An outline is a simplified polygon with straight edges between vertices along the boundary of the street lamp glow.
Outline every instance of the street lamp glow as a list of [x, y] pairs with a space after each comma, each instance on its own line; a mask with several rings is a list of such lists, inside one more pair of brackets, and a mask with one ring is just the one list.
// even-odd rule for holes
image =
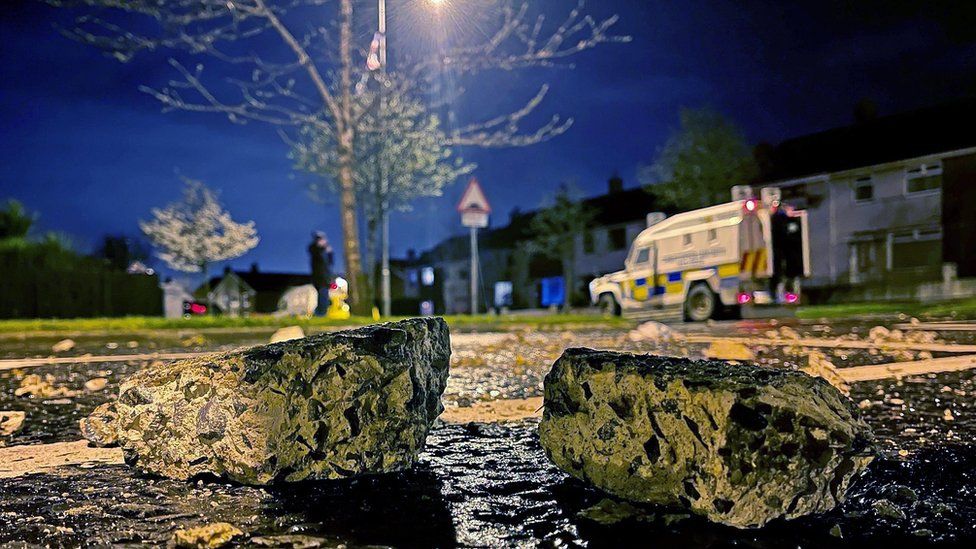
[[427, 2], [431, 5], [435, 7], [439, 7], [445, 5], [447, 2], [447, 0], [427, 0]]

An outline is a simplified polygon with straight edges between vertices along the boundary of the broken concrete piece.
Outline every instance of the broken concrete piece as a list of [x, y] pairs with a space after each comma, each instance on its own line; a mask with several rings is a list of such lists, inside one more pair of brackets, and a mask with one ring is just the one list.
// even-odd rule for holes
[[755, 353], [748, 347], [742, 343], [731, 341], [720, 340], [711, 342], [703, 353], [706, 358], [723, 360], [746, 361], [752, 361], [756, 359]]
[[97, 447], [107, 447], [116, 446], [118, 443], [116, 401], [111, 401], [100, 405], [88, 416], [79, 420], [79, 425], [82, 436]]
[[173, 536], [173, 544], [177, 547], [182, 548], [205, 549], [215, 549], [226, 545], [236, 538], [244, 535], [243, 531], [228, 523], [221, 522], [190, 528], [177, 530]]
[[201, 474], [213, 474], [247, 484], [265, 484], [276, 480], [331, 479], [410, 468], [424, 444], [431, 424], [443, 409], [440, 398], [446, 385], [450, 352], [448, 325], [441, 319], [423, 318], [330, 333], [238, 351], [185, 360], [140, 371], [121, 383], [115, 421], [106, 416], [110, 410], [102, 407], [88, 419], [89, 426], [103, 420], [115, 424], [119, 443], [128, 462], [145, 471], [178, 479], [188, 479]]
[[286, 326], [288, 327], [283, 327], [275, 331], [272, 335], [269, 341], [271, 343], [275, 343], [304, 338], [305, 336], [304, 332], [300, 326]]
[[627, 337], [632, 341], [643, 341], [668, 342], [677, 338], [675, 332], [668, 326], [659, 322], [652, 321], [648, 321], [641, 324], [629, 332]]
[[106, 387], [108, 383], [108, 379], [103, 377], [96, 377], [89, 380], [85, 382], [84, 386], [87, 391], [93, 392], [97, 392], [102, 390]]
[[21, 411], [0, 411], [0, 436], [9, 436], [18, 432], [22, 429], [25, 418], [25, 412]]
[[858, 416], [857, 408], [826, 381], [795, 371], [677, 358], [570, 349], [555, 363], [545, 380], [545, 409], [540, 428], [540, 441], [550, 459], [564, 471], [605, 491], [631, 501], [684, 507], [713, 521], [737, 527], [758, 527], [777, 517], [790, 518], [829, 510], [843, 500], [848, 484], [872, 459], [869, 428]]
[[52, 346], [52, 352], [57, 353], [67, 352], [73, 349], [76, 345], [75, 341], [71, 339], [64, 339], [59, 341]]

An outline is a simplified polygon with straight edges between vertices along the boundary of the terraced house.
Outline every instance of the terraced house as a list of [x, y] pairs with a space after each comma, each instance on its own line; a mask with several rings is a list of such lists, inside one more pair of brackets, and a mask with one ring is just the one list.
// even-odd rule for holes
[[821, 298], [902, 298], [935, 299], [976, 294], [976, 270], [976, 120], [976, 101], [966, 100], [901, 114], [864, 120], [854, 125], [788, 140], [774, 148], [764, 162], [767, 167], [764, 186], [781, 187], [785, 203], [808, 210], [811, 232], [812, 277], [807, 284], [813, 296]]
[[[517, 309], [542, 307], [548, 305], [543, 298], [543, 281], [559, 279], [563, 273], [559, 261], [537, 254], [527, 254], [520, 245], [532, 238], [530, 224], [535, 211], [526, 212], [512, 211], [506, 224], [480, 231], [480, 250], [481, 310], [491, 307], [501, 308], [500, 297], [511, 293], [510, 306]], [[647, 214], [660, 208], [657, 198], [640, 187], [626, 188], [622, 179], [615, 176], [608, 180], [607, 193], [584, 200], [584, 205], [593, 214], [593, 224], [576, 241], [575, 280], [579, 296], [586, 297], [586, 285], [593, 277], [621, 269], [631, 242], [647, 225]], [[406, 281], [395, 301], [400, 312], [407, 314], [418, 309], [420, 301], [430, 301], [437, 313], [453, 314], [470, 312], [469, 243], [466, 234], [449, 238], [415, 257], [396, 262], [400, 278]]]

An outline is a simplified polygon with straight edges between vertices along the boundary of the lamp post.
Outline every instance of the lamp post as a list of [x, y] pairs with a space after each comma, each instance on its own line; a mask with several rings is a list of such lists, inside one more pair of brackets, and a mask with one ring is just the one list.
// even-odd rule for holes
[[[389, 244], [389, 219], [388, 176], [386, 167], [384, 151], [380, 151], [379, 167], [381, 200], [380, 204], [381, 226], [381, 275], [382, 313], [384, 317], [391, 317], [391, 280]], [[385, 150], [386, 128], [387, 48], [386, 34], [387, 30], [386, 17], [386, 0], [378, 0], [378, 15], [379, 49], [378, 54], [380, 65], [380, 128]]]
[[[391, 279], [389, 243], [389, 200], [388, 196], [389, 188], [388, 173], [384, 161], [384, 156], [381, 151], [379, 166], [380, 186], [381, 199], [380, 204], [381, 226], [381, 289], [382, 313], [385, 318], [391, 316]], [[379, 101], [380, 115], [380, 133], [386, 139], [386, 89], [388, 85], [387, 78], [387, 41], [386, 37], [387, 29], [386, 0], [378, 0], [378, 52], [380, 79], [380, 96]], [[426, 0], [430, 5], [437, 7], [446, 4], [448, 0]]]

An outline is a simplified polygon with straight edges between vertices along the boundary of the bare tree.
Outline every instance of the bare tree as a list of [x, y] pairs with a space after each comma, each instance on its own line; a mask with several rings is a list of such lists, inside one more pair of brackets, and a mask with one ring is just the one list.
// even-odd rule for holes
[[[345, 258], [350, 287], [350, 300], [358, 313], [370, 306], [359, 298], [362, 279], [355, 185], [355, 136], [365, 111], [354, 99], [354, 78], [363, 58], [353, 55], [353, 0], [42, 0], [54, 6], [85, 9], [66, 35], [104, 50], [123, 62], [140, 53], [160, 50], [185, 52], [191, 56], [173, 57], [169, 61], [178, 76], [162, 88], [141, 87], [167, 109], [222, 114], [235, 123], [257, 121], [284, 127], [317, 126], [335, 136], [339, 161], [337, 174]], [[412, 65], [415, 75], [439, 69], [468, 74], [491, 69], [507, 70], [555, 66], [570, 56], [608, 42], [624, 42], [629, 38], [609, 34], [616, 17], [598, 21], [583, 13], [581, 0], [560, 25], [550, 29], [542, 16], [531, 18], [527, 1], [517, 8], [515, 2], [505, 2], [496, 32], [482, 42], [453, 48]], [[460, 127], [450, 133], [448, 144], [488, 146], [528, 145], [564, 133], [573, 122], [555, 117], [540, 127], [523, 132], [521, 125], [543, 100], [549, 88], [545, 86], [519, 110]], [[329, 20], [322, 12], [328, 10], [338, 26], [337, 56], [319, 53], [327, 43], [323, 27], [308, 28], [307, 22]], [[204, 57], [223, 66], [215, 77], [197, 58]]]
[[[354, 142], [355, 158], [355, 182], [357, 201], [366, 220], [365, 257], [371, 288], [375, 288], [375, 262], [381, 241], [380, 225], [383, 215], [391, 210], [407, 211], [417, 198], [441, 196], [444, 188], [475, 169], [477, 165], [463, 161], [449, 145], [438, 115], [430, 112], [427, 104], [419, 100], [410, 82], [396, 77], [390, 77], [391, 86], [384, 92], [385, 101], [376, 101], [378, 90], [367, 91], [356, 96], [357, 103], [377, 105], [361, 119]], [[335, 135], [317, 126], [302, 127], [297, 139], [292, 142], [292, 156], [298, 168], [320, 176], [309, 184], [310, 194], [317, 200], [324, 201], [337, 193], [339, 161]], [[386, 170], [386, 185], [380, 184], [380, 170]]]

